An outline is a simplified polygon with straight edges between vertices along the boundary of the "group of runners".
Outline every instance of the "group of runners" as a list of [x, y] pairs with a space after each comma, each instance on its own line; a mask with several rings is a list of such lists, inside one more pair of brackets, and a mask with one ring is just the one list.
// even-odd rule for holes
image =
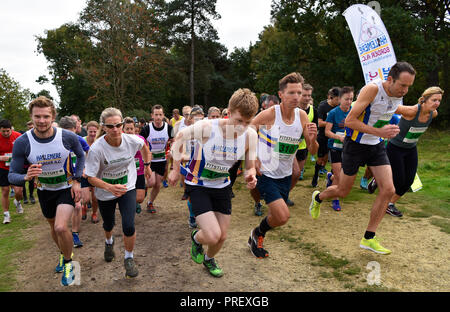
[[[124, 260], [125, 276], [131, 278], [139, 275], [133, 254], [136, 239], [135, 216], [139, 212], [150, 188], [147, 212], [156, 213], [155, 201], [166, 179], [172, 188], [181, 183], [189, 211], [189, 224], [192, 229], [190, 253], [193, 261], [204, 265], [212, 276], [219, 277], [224, 274], [215, 258], [225, 242], [231, 220], [233, 188], [239, 166], [243, 168], [243, 178], [255, 202], [255, 215], [263, 216], [260, 200], [264, 199], [267, 206], [267, 215], [249, 231], [248, 245], [255, 258], [267, 258], [269, 253], [264, 247], [264, 239], [267, 232], [288, 222], [290, 214], [289, 192], [302, 177], [307, 153], [318, 156], [311, 185], [316, 188], [320, 172], [330, 159], [332, 171], [327, 174], [327, 189], [313, 192], [309, 212], [313, 219], [319, 218], [321, 201], [331, 198], [333, 210], [341, 210], [339, 199], [348, 196], [360, 167], [367, 166], [379, 190], [374, 202], [366, 229], [359, 246], [383, 255], [392, 252], [381, 245], [375, 233], [384, 215], [408, 189], [412, 183], [417, 169], [417, 142], [437, 113], [443, 92], [438, 86], [426, 89], [416, 106], [402, 106], [402, 99], [414, 81], [415, 69], [404, 61], [392, 66], [386, 81], [375, 81], [363, 87], [355, 102], [353, 87], [332, 88], [317, 110], [312, 105], [312, 88], [299, 73], [291, 73], [280, 79], [278, 95], [264, 98], [261, 112], [258, 99], [251, 90], [243, 88], [233, 92], [225, 114], [216, 108], [210, 108], [206, 117], [201, 106], [183, 106], [182, 117], [177, 109], [171, 121], [166, 122], [163, 106], [152, 106], [152, 122], [138, 126], [132, 118], [122, 116], [122, 112], [115, 108], [107, 108], [101, 114], [99, 122], [91, 121], [86, 126], [86, 137], [77, 136], [80, 120], [67, 116], [60, 119], [58, 127], [54, 124], [56, 112], [53, 102], [45, 97], [37, 97], [28, 106], [33, 127], [22, 135], [11, 130], [12, 126], [8, 121], [0, 121], [0, 177], [5, 224], [11, 222], [8, 210], [10, 185], [14, 187], [17, 211], [21, 213], [22, 187], [26, 181], [35, 182], [41, 211], [49, 224], [52, 237], [60, 252], [55, 270], [62, 273], [61, 285], [65, 286], [74, 284], [73, 247], [82, 247], [79, 235], [80, 220], [85, 219], [88, 204], [92, 207], [91, 222], [98, 222], [97, 209], [101, 214], [105, 239], [104, 260], [110, 263], [115, 258], [113, 233], [116, 205], [120, 210], [125, 251]], [[390, 123], [393, 114], [401, 115], [398, 125]]]

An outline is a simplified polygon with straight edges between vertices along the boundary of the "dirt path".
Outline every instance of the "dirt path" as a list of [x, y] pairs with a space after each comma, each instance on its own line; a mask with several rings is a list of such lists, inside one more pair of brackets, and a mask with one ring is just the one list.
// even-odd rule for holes
[[[305, 182], [299, 182], [290, 197], [296, 204], [291, 209], [291, 218], [286, 226], [267, 233], [265, 245], [271, 256], [263, 260], [254, 259], [246, 244], [250, 232], [262, 219], [253, 215], [253, 205], [250, 195], [238, 177], [234, 192], [232, 220], [227, 241], [216, 259], [226, 273], [219, 279], [210, 276], [202, 265], [195, 264], [189, 257], [190, 231], [187, 221], [188, 213], [185, 200], [181, 202], [182, 188], [163, 188], [155, 204], [160, 207], [154, 216], [144, 212], [136, 216], [137, 241], [134, 254], [140, 275], [134, 279], [124, 279], [123, 257], [124, 253], [120, 216], [118, 212], [114, 231], [116, 259], [109, 264], [103, 260], [104, 240], [101, 222], [95, 225], [83, 220], [80, 236], [85, 246], [74, 250], [74, 259], [81, 263], [81, 284], [70, 288], [70, 291], [90, 292], [101, 291], [142, 291], [147, 292], [164, 291], [215, 291], [250, 292], [273, 291], [277, 292], [342, 291], [359, 291], [369, 289], [367, 264], [372, 261], [379, 263], [381, 284], [377, 289], [387, 291], [450, 291], [450, 242], [448, 234], [442, 232], [427, 219], [385, 217], [377, 233], [384, 240], [383, 244], [394, 252], [390, 255], [381, 256], [357, 247], [369, 218], [370, 205], [345, 203], [341, 212], [334, 212], [327, 203], [323, 204], [320, 218], [313, 221], [307, 212], [312, 190]], [[48, 226], [37, 206], [26, 206], [26, 216], [39, 221], [37, 225], [23, 231], [28, 238], [35, 241], [34, 247], [19, 255], [16, 291], [67, 291], [60, 284], [61, 275], [54, 272], [58, 257], [58, 252], [50, 236]], [[318, 185], [323, 188], [322, 182]]]

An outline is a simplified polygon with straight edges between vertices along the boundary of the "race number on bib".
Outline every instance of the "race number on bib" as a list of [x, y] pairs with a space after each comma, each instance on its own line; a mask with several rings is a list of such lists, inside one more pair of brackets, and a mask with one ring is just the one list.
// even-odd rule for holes
[[58, 188], [62, 186], [67, 185], [67, 177], [65, 172], [61, 167], [61, 169], [53, 171], [44, 171], [38, 176], [38, 180], [41, 186], [45, 188], [52, 189]]
[[5, 166], [9, 167], [10, 165], [10, 163], [12, 159], [12, 153], [5, 153], [4, 156], [8, 156], [9, 157], [8, 160], [5, 161]]
[[225, 178], [229, 176], [229, 171], [228, 173], [229, 168], [224, 166], [217, 165], [209, 163], [206, 163], [202, 171], [201, 176], [202, 179], [211, 180], [213, 180], [221, 178]]
[[408, 131], [403, 140], [403, 142], [408, 143], [413, 143], [417, 142], [420, 136], [426, 131], [428, 127], [410, 127]]
[[[334, 139], [333, 146], [333, 148], [338, 149], [343, 149], [343, 143], [338, 139]], [[343, 137], [344, 136], [344, 132], [336, 132], [336, 135]]]
[[156, 160], [165, 159], [165, 150], [161, 150], [163, 151], [152, 151], [152, 160]]
[[297, 151], [299, 145], [300, 139], [301, 138], [295, 138], [281, 135], [275, 147], [275, 151], [279, 154], [280, 159], [283, 159], [288, 158]]
[[124, 171], [116, 172], [103, 172], [102, 176], [102, 180], [107, 183], [115, 185], [116, 184], [127, 184], [128, 180], [128, 170], [122, 170]]

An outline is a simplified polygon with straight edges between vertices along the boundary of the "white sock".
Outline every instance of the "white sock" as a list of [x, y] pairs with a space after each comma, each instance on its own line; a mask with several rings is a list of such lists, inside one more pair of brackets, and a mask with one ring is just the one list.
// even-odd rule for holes
[[193, 236], [194, 241], [198, 244], [200, 245], [201, 244], [197, 241], [196, 237], [197, 233]]
[[132, 258], [133, 258], [133, 251], [129, 252], [126, 250], [125, 251], [125, 259]]
[[106, 243], [110, 245], [113, 244], [113, 236], [110, 237], [112, 238], [106, 239], [105, 238]]
[[204, 256], [205, 261], [206, 260], [207, 261], [211, 259], [214, 259], [209, 257], [208, 257], [206, 253]]
[[393, 203], [389, 202], [388, 206], [391, 205], [395, 205]]
[[5, 211], [7, 212], [4, 212], [4, 216], [9, 216], [9, 211]]

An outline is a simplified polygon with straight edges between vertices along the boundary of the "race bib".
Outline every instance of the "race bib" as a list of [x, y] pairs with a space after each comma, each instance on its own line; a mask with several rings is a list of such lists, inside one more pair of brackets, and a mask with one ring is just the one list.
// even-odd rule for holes
[[43, 188], [50, 189], [54, 189], [59, 188], [62, 186], [67, 185], [67, 177], [65, 171], [61, 168], [62, 169], [51, 171], [44, 171], [38, 176], [38, 180], [40, 184]]
[[217, 164], [206, 163], [202, 171], [201, 176], [202, 179], [211, 180], [217, 180], [215, 179], [225, 178], [229, 176], [229, 171], [228, 173], [229, 168], [225, 166], [215, 165]]
[[[343, 149], [343, 144], [340, 140], [336, 139], [334, 139], [333, 144], [333, 148], [338, 149]], [[342, 137], [344, 136], [344, 132], [336, 132], [336, 135], [338, 135]]]
[[163, 151], [152, 151], [152, 160], [156, 160], [165, 159], [165, 150], [161, 150]]
[[115, 185], [116, 184], [127, 184], [128, 180], [128, 170], [122, 170], [124, 171], [114, 172], [103, 172], [102, 176], [102, 180], [107, 183]]
[[373, 126], [373, 127], [377, 128], [381, 128], [389, 123], [392, 117], [393, 113], [389, 114], [388, 112], [387, 114], [383, 114], [380, 118]]
[[9, 167], [10, 165], [10, 163], [12, 159], [12, 153], [5, 153], [4, 156], [8, 156], [9, 157], [8, 160], [5, 161], [5, 166]]
[[403, 140], [403, 142], [408, 143], [414, 143], [418, 141], [420, 136], [426, 131], [428, 127], [410, 127], [408, 131]]
[[135, 158], [136, 169], [139, 169], [140, 167], [140, 159], [139, 158]]
[[275, 151], [279, 154], [280, 159], [286, 159], [288, 158], [297, 151], [301, 139], [287, 136], [280, 135], [279, 139], [275, 147]]

